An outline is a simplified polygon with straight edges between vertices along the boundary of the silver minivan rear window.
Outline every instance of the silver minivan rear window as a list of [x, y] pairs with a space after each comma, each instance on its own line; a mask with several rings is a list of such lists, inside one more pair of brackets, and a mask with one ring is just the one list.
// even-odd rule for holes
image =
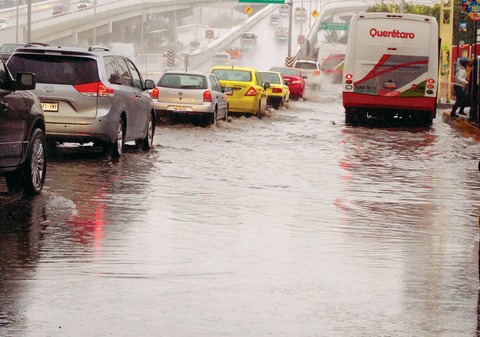
[[8, 62], [8, 67], [15, 79], [17, 72], [34, 72], [37, 83], [62, 84], [76, 85], [90, 83], [99, 81], [98, 69], [96, 60], [90, 58], [62, 56], [46, 55], [34, 54], [36, 55], [22, 54], [13, 54]]

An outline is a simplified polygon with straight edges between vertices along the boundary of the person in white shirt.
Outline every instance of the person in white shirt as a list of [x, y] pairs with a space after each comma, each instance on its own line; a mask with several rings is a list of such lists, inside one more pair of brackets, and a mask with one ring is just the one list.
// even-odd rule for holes
[[469, 65], [469, 61], [466, 59], [461, 59], [457, 67], [455, 72], [454, 85], [454, 89], [456, 97], [456, 100], [452, 108], [450, 117], [458, 117], [456, 111], [460, 106], [459, 115], [467, 115], [464, 111], [465, 103], [465, 98], [466, 88], [468, 84], [467, 75], [467, 66]]

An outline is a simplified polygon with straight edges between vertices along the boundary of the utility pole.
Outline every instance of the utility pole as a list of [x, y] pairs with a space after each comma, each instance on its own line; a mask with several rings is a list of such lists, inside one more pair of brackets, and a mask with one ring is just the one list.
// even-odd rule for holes
[[24, 42], [31, 42], [31, 23], [32, 19], [31, 6], [31, 1], [33, 0], [27, 0], [27, 24], [26, 41]]
[[291, 58], [291, 54], [292, 36], [292, 28], [293, 6], [293, 1], [291, 1], [288, 3], [289, 7], [289, 21], [288, 40], [288, 52], [287, 57], [290, 58]]

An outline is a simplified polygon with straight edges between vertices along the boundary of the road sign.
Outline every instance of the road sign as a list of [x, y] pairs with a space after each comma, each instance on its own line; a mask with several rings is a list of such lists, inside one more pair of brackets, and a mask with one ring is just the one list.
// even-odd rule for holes
[[321, 29], [324, 30], [348, 30], [348, 25], [347, 23], [329, 22], [322, 22], [321, 25]]
[[252, 3], [262, 3], [279, 4], [284, 4], [285, 2], [285, 0], [239, 0], [240, 3], [247, 3], [245, 2]]
[[299, 35], [297, 39], [297, 43], [301, 45], [305, 42], [305, 38], [304, 35]]
[[252, 7], [248, 6], [247, 6], [244, 11], [247, 15], [250, 15], [253, 11]]
[[176, 60], [175, 51], [169, 50], [167, 53], [167, 66], [171, 68], [175, 66]]
[[313, 10], [311, 13], [311, 14], [315, 19], [319, 14], [319, 12], [317, 10]]
[[289, 68], [293, 67], [293, 58], [291, 57], [286, 57], [285, 60], [285, 66], [287, 67], [291, 67]]
[[208, 39], [213, 39], [214, 37], [214, 31], [212, 30], [206, 30], [205, 33], [205, 37]]

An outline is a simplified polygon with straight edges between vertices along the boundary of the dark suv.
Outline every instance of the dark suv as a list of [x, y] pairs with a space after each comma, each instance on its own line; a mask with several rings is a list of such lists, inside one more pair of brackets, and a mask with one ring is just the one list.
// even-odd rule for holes
[[67, 47], [33, 46], [15, 49], [7, 64], [13, 74], [20, 72], [31, 72], [35, 74], [37, 83], [34, 93], [40, 98], [46, 121], [46, 135], [49, 145], [66, 142], [70, 142], [83, 144], [92, 142], [96, 145], [101, 145], [115, 157], [122, 155], [125, 142], [134, 141], [146, 150], [152, 147], [155, 128], [155, 112], [151, 98], [146, 90], [155, 88], [155, 83], [151, 80], [143, 80], [140, 73], [132, 61], [126, 57], [111, 52], [105, 47], [91, 47], [87, 49]]
[[8, 189], [12, 192], [20, 192], [26, 195], [34, 195], [40, 193], [44, 184], [47, 166], [46, 155], [45, 122], [39, 99], [30, 90], [35, 89], [35, 76], [31, 73], [18, 72], [14, 81], [4, 62], [0, 60], [0, 175], [5, 176]]

